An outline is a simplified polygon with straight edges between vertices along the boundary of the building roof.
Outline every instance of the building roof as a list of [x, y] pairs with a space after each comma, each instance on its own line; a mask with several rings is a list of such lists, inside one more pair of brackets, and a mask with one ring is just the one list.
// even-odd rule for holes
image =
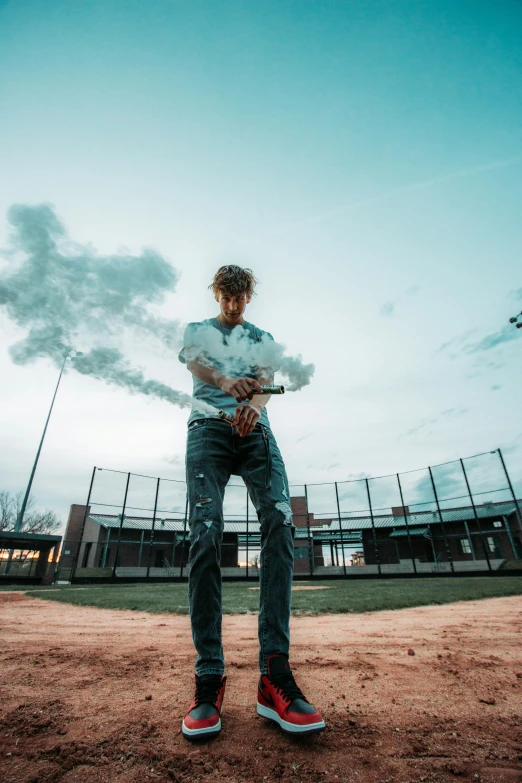
[[[183, 518], [179, 519], [165, 518], [155, 520], [154, 528], [155, 532], [169, 531], [182, 532], [185, 526], [185, 522]], [[144, 530], [151, 530], [153, 519], [145, 517], [132, 517], [125, 515], [123, 528], [127, 530], [129, 529]], [[90, 514], [88, 519], [106, 528], [120, 528], [121, 516], [106, 515], [100, 514]], [[246, 521], [235, 521], [225, 520], [224, 527], [224, 532], [242, 533], [246, 533], [247, 529]], [[249, 521], [248, 528], [249, 533], [256, 534], [260, 534], [260, 523], [256, 520]]]
[[[340, 532], [338, 526], [335, 530], [329, 529], [325, 529], [310, 527], [314, 541], [321, 542], [328, 542], [333, 541], [338, 543], [342, 540], [344, 544], [357, 543], [357, 544], [362, 542], [362, 534], [358, 531], [348, 531], [343, 528]], [[296, 538], [308, 538], [308, 528], [296, 528]]]
[[0, 531], [0, 546], [5, 542], [7, 546], [19, 549], [46, 549], [41, 545], [47, 543], [51, 546], [61, 542], [63, 536], [51, 534], [33, 533], [21, 531], [16, 532], [12, 531]]
[[429, 527], [420, 528], [418, 527], [403, 527], [395, 530], [390, 534], [390, 538], [393, 537], [405, 537], [409, 535], [416, 536], [423, 536], [427, 537], [430, 535], [430, 531]]
[[[393, 527], [406, 527], [406, 521], [409, 526], [420, 525], [440, 525], [439, 511], [432, 510], [409, 514], [396, 516], [392, 515], [374, 515], [374, 524], [376, 528]], [[508, 516], [516, 511], [516, 505], [513, 501], [475, 505], [478, 520], [496, 518], [503, 516]], [[446, 523], [462, 521], [475, 521], [475, 513], [472, 506], [458, 508], [441, 510], [442, 521]], [[343, 530], [372, 528], [372, 521], [370, 516], [362, 517], [341, 517]], [[330, 529], [339, 529], [338, 518], [331, 520]]]
[[[426, 529], [426, 526], [440, 525], [439, 511], [429, 510], [405, 515], [374, 515], [373, 523], [376, 528], [389, 528], [404, 529], [404, 534], [407, 534], [407, 526], [412, 534], [412, 528]], [[496, 503], [488, 503], [474, 506], [479, 520], [508, 516], [516, 511], [516, 505], [512, 500]], [[371, 516], [341, 517], [343, 536], [347, 543], [358, 540], [354, 532], [372, 527]], [[309, 528], [317, 540], [330, 541], [333, 532], [339, 531], [339, 520], [336, 518], [320, 520], [316, 518]], [[258, 519], [247, 521], [238, 519], [224, 521], [224, 533], [255, 534], [260, 535], [260, 525]], [[475, 512], [472, 506], [441, 510], [443, 523], [475, 520]], [[182, 532], [186, 524], [182, 516], [178, 518], [157, 517], [154, 526], [155, 532], [167, 531]], [[148, 531], [152, 529], [153, 518], [147, 517], [125, 516], [123, 528]], [[121, 515], [91, 514], [88, 519], [106, 528], [120, 528]], [[308, 527], [297, 527], [296, 536], [300, 538], [308, 536]], [[348, 534], [352, 534], [353, 538], [348, 539]]]

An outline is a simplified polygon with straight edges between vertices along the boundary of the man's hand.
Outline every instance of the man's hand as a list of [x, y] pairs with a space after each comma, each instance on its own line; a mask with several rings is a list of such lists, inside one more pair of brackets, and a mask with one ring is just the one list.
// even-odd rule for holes
[[262, 392], [261, 386], [257, 380], [253, 378], [249, 378], [245, 377], [241, 378], [231, 378], [225, 375], [220, 381], [219, 385], [222, 390], [235, 398], [237, 402], [243, 402], [247, 400], [251, 400], [254, 392]]
[[253, 430], [261, 415], [261, 410], [250, 402], [248, 405], [242, 405], [237, 407], [234, 415], [233, 426], [236, 426], [240, 437], [244, 437], [250, 434]]

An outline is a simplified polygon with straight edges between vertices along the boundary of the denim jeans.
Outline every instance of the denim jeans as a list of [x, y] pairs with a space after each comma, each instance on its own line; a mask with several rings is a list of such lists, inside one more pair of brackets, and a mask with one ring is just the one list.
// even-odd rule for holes
[[224, 660], [222, 641], [222, 599], [220, 561], [223, 530], [223, 498], [226, 485], [231, 475], [240, 475], [243, 479], [260, 521], [261, 537], [260, 566], [260, 604], [258, 624], [259, 644], [259, 664], [261, 673], [266, 674], [268, 656], [277, 653], [289, 654], [289, 626], [294, 553], [293, 542], [295, 528], [293, 524], [285, 466], [273, 435], [269, 429], [258, 424], [250, 435], [241, 438], [228, 423], [211, 419], [195, 420], [189, 425], [186, 460], [189, 503], [190, 544], [189, 559], [189, 603], [193, 640], [197, 653], [196, 674], [223, 674]]

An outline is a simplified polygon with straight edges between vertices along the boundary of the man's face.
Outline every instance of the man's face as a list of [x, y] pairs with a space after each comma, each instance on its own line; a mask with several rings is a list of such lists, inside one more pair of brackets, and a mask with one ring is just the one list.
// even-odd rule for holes
[[243, 314], [248, 303], [250, 302], [251, 296], [245, 292], [239, 295], [235, 296], [223, 291], [220, 291], [214, 295], [216, 300], [219, 303], [221, 311], [221, 320], [225, 323], [232, 326], [243, 322]]

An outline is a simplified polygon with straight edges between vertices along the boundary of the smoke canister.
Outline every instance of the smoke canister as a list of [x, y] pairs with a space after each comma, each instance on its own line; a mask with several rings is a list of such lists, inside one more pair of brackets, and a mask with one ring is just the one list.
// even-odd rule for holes
[[[285, 394], [285, 387], [282, 385], [261, 385], [262, 394]], [[258, 394], [261, 392], [253, 392]]]
[[228, 414], [224, 411], [219, 409], [218, 414], [219, 418], [228, 423], [231, 424], [233, 423], [233, 417]]
[[[285, 390], [284, 385], [261, 385], [262, 392], [254, 392], [254, 394], [284, 394]], [[233, 417], [228, 414], [223, 410], [219, 410], [218, 415], [221, 420], [225, 421], [230, 424], [234, 423], [233, 422]]]

